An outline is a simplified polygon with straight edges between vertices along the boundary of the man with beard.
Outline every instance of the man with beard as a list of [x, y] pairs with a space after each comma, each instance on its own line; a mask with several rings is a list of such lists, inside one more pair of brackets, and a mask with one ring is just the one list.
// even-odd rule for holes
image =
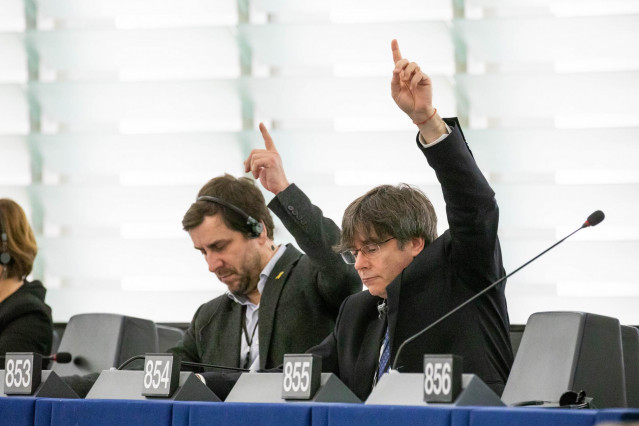
[[[236, 178], [227, 174], [213, 179], [204, 185], [183, 219], [183, 227], [189, 234], [196, 250], [200, 251], [212, 272], [228, 287], [227, 293], [204, 304], [198, 309], [182, 341], [171, 351], [182, 356], [183, 360], [256, 370], [273, 368], [281, 364], [285, 353], [301, 353], [320, 342], [332, 331], [340, 305], [346, 297], [361, 290], [361, 281], [356, 272], [331, 249], [339, 241], [340, 231], [334, 222], [324, 217], [322, 213], [295, 184], [289, 184], [283, 170], [281, 159], [266, 128], [260, 123], [266, 149], [254, 149], [245, 163], [245, 170], [252, 173], [266, 189], [276, 195], [267, 207], [260, 191], [250, 178]], [[291, 245], [278, 245], [273, 240], [273, 223], [268, 208], [279, 217], [305, 254]]]
[[[267, 207], [263, 195], [250, 178], [236, 178], [227, 174], [212, 179], [203, 186], [183, 218], [182, 225], [189, 234], [197, 251], [201, 252], [209, 268], [228, 289], [226, 293], [200, 306], [182, 340], [169, 351], [179, 355], [186, 361], [253, 370], [274, 368], [281, 364], [285, 353], [302, 353], [323, 340], [333, 329], [340, 305], [346, 297], [361, 290], [362, 283], [355, 270], [344, 262], [331, 248], [339, 242], [340, 230], [332, 220], [325, 218], [322, 213], [295, 184], [288, 183], [280, 157], [265, 126], [259, 125], [267, 148], [253, 150], [245, 163], [245, 172], [251, 172], [274, 197]], [[268, 208], [279, 217], [305, 254], [290, 244], [278, 245], [273, 240], [274, 223]], [[62, 377], [64, 381], [83, 398], [87, 394], [98, 377], [98, 372], [87, 375]], [[225, 382], [224, 370], [214, 369], [217, 381], [207, 382], [218, 395], [226, 396], [237, 377]]]
[[[423, 191], [405, 184], [377, 186], [351, 203], [344, 212], [341, 238], [336, 248], [341, 254], [345, 263], [353, 266], [368, 291], [358, 292], [346, 298], [341, 306], [335, 327], [322, 343], [306, 351], [322, 357], [322, 371], [334, 373], [361, 399], [365, 400], [379, 380], [394, 364], [399, 372], [423, 372], [423, 354], [455, 354], [463, 357], [463, 372], [478, 375], [496, 394], [501, 395], [513, 361], [504, 283], [492, 289], [445, 321], [409, 343], [399, 355], [398, 350], [402, 343], [505, 275], [497, 232], [499, 217], [495, 194], [479, 169], [466, 142], [457, 119], [441, 119], [433, 105], [432, 81], [417, 64], [402, 57], [397, 40], [392, 40], [391, 47], [395, 67], [391, 81], [391, 95], [398, 107], [408, 115], [419, 130], [415, 143], [436, 173], [444, 195], [449, 229], [438, 237], [435, 210]], [[237, 375], [213, 373], [202, 374], [208, 386], [223, 398]]]

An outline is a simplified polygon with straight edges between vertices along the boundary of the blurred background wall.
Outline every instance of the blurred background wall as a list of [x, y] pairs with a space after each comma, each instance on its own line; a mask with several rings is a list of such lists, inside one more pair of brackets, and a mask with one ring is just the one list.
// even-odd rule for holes
[[[44, 280], [56, 322], [82, 312], [117, 312], [161, 321], [188, 322], [198, 305], [225, 291], [181, 229], [181, 218], [205, 180], [225, 172], [242, 175], [242, 163], [252, 148], [263, 146], [256, 123], [265, 121], [281, 154], [289, 180], [298, 184], [339, 225], [346, 204], [377, 184], [406, 182], [420, 186], [432, 198], [440, 217], [440, 233], [448, 227], [441, 192], [433, 174], [414, 145], [415, 127], [394, 105], [388, 90], [392, 67], [390, 40], [397, 37], [404, 56], [417, 62], [434, 80], [436, 106], [441, 116], [459, 116], [476, 159], [497, 194], [501, 214], [500, 235], [506, 270], [510, 271], [577, 227], [593, 210], [602, 209], [608, 217], [600, 226], [584, 231], [508, 281], [507, 293], [512, 323], [523, 324], [533, 311], [580, 310], [614, 316], [627, 324], [639, 324], [639, 225], [634, 220], [639, 202], [639, 0], [340, 0], [332, 1], [266, 0], [0, 0], [0, 197], [13, 198], [25, 208], [37, 234], [40, 251], [32, 277]], [[276, 241], [290, 242], [290, 234], [277, 222]]]

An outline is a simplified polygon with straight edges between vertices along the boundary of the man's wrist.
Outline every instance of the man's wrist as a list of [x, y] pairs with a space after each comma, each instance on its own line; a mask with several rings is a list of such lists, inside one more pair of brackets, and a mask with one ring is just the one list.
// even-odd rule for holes
[[291, 185], [287, 180], [285, 183], [278, 187], [277, 191], [272, 191], [275, 196], [277, 196], [291, 187]]
[[446, 131], [447, 132], [443, 133], [436, 139], [427, 143], [425, 139], [423, 137], [421, 133], [418, 133], [418, 141], [423, 148], [427, 149], [432, 147], [445, 140], [452, 132], [451, 128], [449, 127], [447, 123], [445, 123]]
[[289, 180], [285, 180], [278, 185], [277, 184], [277, 189], [273, 190], [273, 194], [277, 196], [279, 194], [289, 188], [291, 184], [287, 181]]
[[436, 112], [433, 117], [423, 124], [418, 125], [419, 130], [422, 137], [426, 144], [432, 143], [438, 139], [443, 135], [449, 134], [446, 124], [440, 116]]

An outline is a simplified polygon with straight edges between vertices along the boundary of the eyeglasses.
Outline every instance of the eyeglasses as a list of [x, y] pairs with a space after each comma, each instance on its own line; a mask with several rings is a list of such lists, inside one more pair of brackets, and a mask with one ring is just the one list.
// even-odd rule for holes
[[373, 258], [379, 254], [381, 250], [381, 245], [395, 238], [393, 237], [381, 242], [368, 244], [356, 250], [347, 250], [340, 253], [345, 263], [350, 264], [355, 264], [357, 258], [358, 252], [361, 252], [365, 257], [369, 258]]

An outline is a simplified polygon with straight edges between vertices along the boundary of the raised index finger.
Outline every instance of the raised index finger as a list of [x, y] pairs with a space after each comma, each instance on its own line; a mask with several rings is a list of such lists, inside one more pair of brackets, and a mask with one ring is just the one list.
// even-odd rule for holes
[[267, 151], [276, 151], [276, 149], [273, 141], [268, 131], [263, 123], [261, 123], [258, 125], [265, 143], [265, 147]]
[[392, 55], [393, 53], [393, 59], [394, 63], [397, 63], [400, 59], [401, 61], [402, 57], [397, 40], [393, 39], [391, 43]]

